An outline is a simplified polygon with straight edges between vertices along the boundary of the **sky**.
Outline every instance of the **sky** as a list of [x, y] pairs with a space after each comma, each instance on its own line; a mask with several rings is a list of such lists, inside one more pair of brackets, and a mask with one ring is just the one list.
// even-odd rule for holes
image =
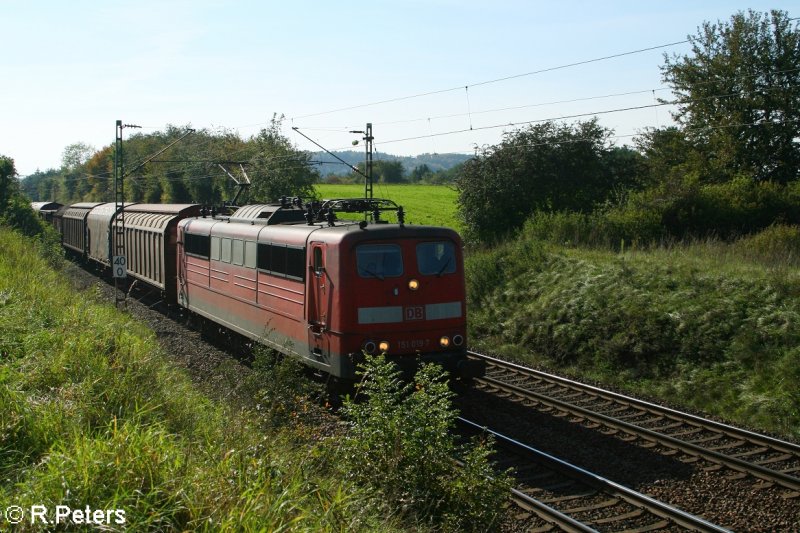
[[233, 1], [213, 0], [167, 1], [0, 0], [0, 154], [13, 158], [20, 176], [60, 166], [65, 147], [81, 141], [97, 149], [114, 144], [116, 119], [143, 129], [125, 129], [122, 135], [163, 130], [169, 125], [235, 132], [245, 139], [268, 127], [273, 116], [283, 116], [282, 131], [300, 149], [318, 150], [292, 127], [331, 150], [352, 149], [366, 123], [372, 123], [377, 156], [451, 152], [466, 153], [501, 142], [504, 134], [543, 120], [554, 119], [569, 123], [597, 116], [602, 125], [614, 131], [615, 144], [629, 144], [638, 132], [671, 124], [670, 106], [654, 106], [672, 95], [660, 77], [665, 54], [687, 54], [690, 48], [684, 41], [705, 21], [727, 21], [736, 11], [782, 9], [797, 17], [800, 11], [794, 2], [683, 1], [603, 1], [445, 0]]

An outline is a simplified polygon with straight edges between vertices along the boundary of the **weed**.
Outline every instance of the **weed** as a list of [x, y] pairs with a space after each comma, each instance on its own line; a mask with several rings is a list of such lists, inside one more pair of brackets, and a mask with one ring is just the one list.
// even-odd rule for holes
[[[493, 472], [488, 459], [492, 444], [475, 440], [467, 444], [458, 445], [452, 431], [457, 415], [451, 405], [452, 394], [445, 380], [445, 373], [437, 365], [424, 365], [417, 374], [415, 382], [404, 383], [400, 378], [401, 373], [382, 356], [368, 356], [362, 368], [363, 378], [359, 392], [367, 397], [362, 403], [346, 398], [342, 410], [350, 422], [350, 431], [343, 439], [331, 443], [331, 456], [335, 457], [345, 476], [361, 485], [375, 487], [388, 501], [397, 502], [405, 513], [450, 530], [487, 530], [496, 522], [501, 504], [507, 498], [509, 482], [505, 475]], [[460, 468], [453, 460], [456, 456], [464, 463]]]

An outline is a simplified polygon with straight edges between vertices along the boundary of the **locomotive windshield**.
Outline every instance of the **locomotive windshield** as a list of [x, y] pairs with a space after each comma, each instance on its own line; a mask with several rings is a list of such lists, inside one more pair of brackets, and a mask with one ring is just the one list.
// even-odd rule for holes
[[418, 244], [416, 248], [418, 268], [421, 275], [435, 275], [439, 276], [455, 272], [456, 268], [456, 264], [455, 251], [453, 243], [448, 241], [443, 241], [439, 242], [428, 242]]
[[361, 245], [356, 248], [357, 262], [357, 268], [360, 276], [366, 278], [378, 278], [382, 280], [386, 277], [397, 277], [403, 275], [403, 266], [401, 250], [398, 245], [390, 244], [372, 244], [368, 245]]

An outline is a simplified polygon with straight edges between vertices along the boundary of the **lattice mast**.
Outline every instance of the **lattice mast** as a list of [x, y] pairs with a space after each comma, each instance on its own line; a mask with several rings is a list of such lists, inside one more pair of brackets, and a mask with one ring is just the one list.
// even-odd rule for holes
[[373, 199], [373, 142], [374, 138], [372, 134], [372, 123], [367, 123], [365, 133], [365, 148], [366, 152], [365, 157], [365, 199]]
[[113, 238], [114, 238], [112, 264], [115, 298], [115, 307], [126, 302], [125, 293], [120, 289], [126, 274], [126, 269], [118, 269], [115, 263], [126, 257], [124, 219], [124, 171], [122, 151], [122, 137], [123, 125], [121, 120], [116, 120], [115, 158], [114, 173], [114, 188], [116, 223], [114, 225]]
[[140, 128], [140, 126], [129, 124], [123, 124], [121, 120], [116, 120], [116, 127], [114, 177], [114, 187], [115, 209], [112, 237], [113, 241], [110, 251], [110, 256], [115, 293], [115, 307], [126, 306], [126, 293], [124, 289], [127, 273], [127, 261], [125, 237], [125, 227], [124, 204], [125, 195], [124, 190], [124, 169], [122, 139], [123, 129], [127, 127]]

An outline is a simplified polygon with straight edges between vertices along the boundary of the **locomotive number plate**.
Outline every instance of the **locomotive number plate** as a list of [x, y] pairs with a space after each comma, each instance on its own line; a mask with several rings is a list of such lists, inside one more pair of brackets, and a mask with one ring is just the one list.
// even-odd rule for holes
[[404, 321], [425, 320], [425, 306], [409, 306], [404, 308]]
[[404, 350], [416, 350], [427, 349], [431, 343], [430, 339], [414, 339], [412, 340], [399, 340], [398, 345], [399, 349]]

